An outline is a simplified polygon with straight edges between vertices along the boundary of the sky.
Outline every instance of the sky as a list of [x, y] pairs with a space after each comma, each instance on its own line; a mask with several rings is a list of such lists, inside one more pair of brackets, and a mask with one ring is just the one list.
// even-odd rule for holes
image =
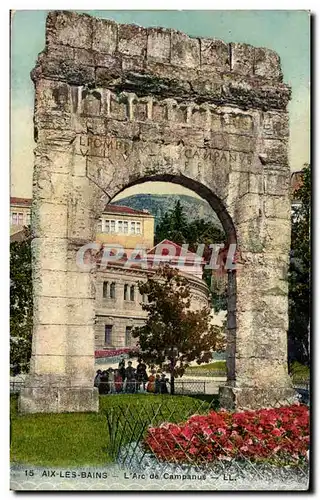
[[[308, 11], [287, 10], [237, 11], [233, 10], [171, 11], [129, 11], [86, 10], [82, 11], [97, 17], [112, 19], [120, 23], [134, 23], [145, 27], [158, 26], [177, 29], [193, 36], [218, 38], [226, 42], [240, 42], [273, 49], [280, 55], [285, 82], [292, 87], [292, 99], [289, 105], [290, 129], [290, 146], [289, 155], [291, 170], [300, 170], [309, 159], [309, 111], [310, 53], [310, 38], [309, 15]], [[14, 12], [11, 25], [11, 190], [11, 196], [32, 198], [32, 190], [33, 150], [35, 146], [33, 139], [33, 103], [34, 97], [33, 84], [30, 78], [30, 72], [35, 65], [38, 53], [42, 51], [45, 45], [45, 22], [48, 11], [42, 10], [20, 10]], [[197, 195], [181, 186], [165, 183], [145, 183], [128, 189], [121, 193], [121, 197], [139, 193], [172, 193]]]

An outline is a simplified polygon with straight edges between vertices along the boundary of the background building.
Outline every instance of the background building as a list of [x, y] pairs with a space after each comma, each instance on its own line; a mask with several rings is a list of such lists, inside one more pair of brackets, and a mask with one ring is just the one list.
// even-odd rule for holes
[[[209, 290], [202, 278], [203, 260], [190, 251], [186, 253], [182, 267], [181, 264], [182, 248], [175, 243], [165, 240], [154, 247], [154, 217], [147, 212], [137, 211], [127, 207], [107, 205], [98, 223], [97, 241], [108, 245], [118, 244], [124, 247], [126, 253], [122, 259], [109, 264], [105, 269], [97, 271], [96, 290], [96, 310], [95, 349], [100, 350], [134, 346], [136, 340], [131, 337], [132, 329], [143, 325], [147, 315], [142, 309], [142, 303], [148, 299], [139, 293], [138, 283], [147, 279], [147, 274], [155, 272], [154, 263], [167, 262], [174, 267], [179, 267], [181, 274], [188, 279], [191, 290], [191, 307], [198, 309], [208, 305]], [[128, 261], [133, 251], [138, 245], [145, 247], [146, 253], [144, 264], [138, 262], [128, 265]]]

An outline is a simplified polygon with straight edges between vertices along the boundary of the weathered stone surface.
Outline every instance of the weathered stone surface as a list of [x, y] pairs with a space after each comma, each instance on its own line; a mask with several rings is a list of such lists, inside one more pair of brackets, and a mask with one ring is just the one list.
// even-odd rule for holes
[[255, 387], [249, 388], [237, 388], [229, 386], [223, 386], [225, 387], [220, 387], [219, 398], [221, 406], [226, 409], [232, 410], [236, 409], [243, 410], [252, 409], [281, 407], [289, 405], [298, 401], [297, 395], [294, 389], [284, 386], [284, 388], [272, 387], [257, 390]]
[[201, 68], [212, 69], [220, 71], [230, 71], [230, 60], [229, 45], [220, 40], [215, 40], [202, 38], [200, 39], [201, 53]]
[[114, 22], [109, 20], [93, 18], [93, 30], [92, 45], [92, 49], [100, 52], [110, 54], [114, 54], [117, 48], [117, 24]]
[[254, 74], [257, 75], [281, 81], [282, 79], [282, 74], [279, 55], [274, 51], [264, 48], [254, 48]]
[[243, 75], [253, 75], [254, 59], [254, 49], [251, 45], [236, 43], [231, 43], [231, 70]]
[[19, 401], [19, 411], [22, 413], [52, 413], [75, 412], [97, 412], [99, 407], [99, 396], [97, 388], [91, 387], [78, 388], [52, 387], [45, 386], [34, 388], [33, 387], [21, 389]]
[[[97, 393], [92, 388], [94, 369], [94, 330], [96, 282], [95, 273], [78, 264], [79, 249], [95, 238], [97, 220], [105, 204], [129, 185], [149, 180], [168, 181], [187, 187], [208, 201], [222, 222], [229, 243], [236, 242], [239, 255], [236, 272], [229, 273], [229, 290], [238, 289], [229, 298], [227, 353], [228, 380], [233, 387], [225, 388], [228, 398], [239, 408], [274, 405], [292, 394], [286, 368], [287, 308], [287, 276], [290, 229], [289, 171], [287, 159], [288, 114], [286, 109], [291, 90], [281, 82], [281, 70], [278, 56], [267, 49], [259, 49], [243, 44], [226, 44], [219, 40], [196, 39], [175, 31], [122, 25], [69, 12], [55, 12], [48, 15], [46, 48], [40, 55], [32, 75], [35, 86], [35, 151], [33, 225], [34, 332], [31, 372], [26, 389], [21, 393], [20, 406], [22, 411], [97, 411]], [[91, 263], [95, 251], [85, 254], [85, 261]], [[97, 331], [103, 335], [101, 324]]]
[[126, 54], [130, 56], [138, 56], [145, 57], [147, 49], [147, 30], [138, 26], [134, 25], [119, 25], [118, 32], [118, 51], [121, 53]]
[[169, 30], [159, 29], [149, 29], [147, 36], [147, 56], [148, 60], [153, 58], [156, 60], [166, 62], [170, 62], [171, 34]]
[[53, 43], [88, 49], [91, 49], [92, 31], [92, 18], [86, 15], [79, 15], [70, 11], [50, 12], [47, 17], [46, 36], [47, 43]]

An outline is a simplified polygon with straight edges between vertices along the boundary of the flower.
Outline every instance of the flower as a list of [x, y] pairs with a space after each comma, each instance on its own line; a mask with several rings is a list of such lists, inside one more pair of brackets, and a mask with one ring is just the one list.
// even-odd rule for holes
[[285, 457], [288, 463], [308, 459], [309, 437], [309, 411], [306, 405], [295, 404], [287, 407], [231, 413], [225, 410], [217, 412], [212, 411], [207, 415], [193, 415], [185, 423], [179, 424], [166, 423], [154, 428], [149, 428], [145, 441], [146, 446], [160, 459], [177, 462], [193, 461], [197, 463], [211, 461], [216, 459], [231, 460], [236, 457], [247, 458], [254, 460], [281, 458]]

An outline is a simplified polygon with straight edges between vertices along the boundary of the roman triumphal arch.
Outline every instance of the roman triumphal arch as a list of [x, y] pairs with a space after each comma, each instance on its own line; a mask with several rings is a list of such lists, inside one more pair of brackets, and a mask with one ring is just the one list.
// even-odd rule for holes
[[95, 238], [96, 222], [105, 203], [126, 187], [147, 180], [164, 179], [187, 186], [205, 198], [217, 212], [230, 242], [236, 242], [239, 254], [236, 276], [236, 288], [229, 298], [227, 351], [228, 355], [228, 381], [220, 394], [222, 405], [240, 408], [252, 408], [286, 403], [294, 394], [287, 372], [287, 334], [288, 320], [287, 273], [290, 239], [290, 219], [287, 106], [291, 90], [283, 83], [279, 57], [272, 50], [212, 39], [192, 38], [173, 30], [124, 25], [70, 12], [51, 12], [47, 17], [45, 49], [39, 56], [32, 75], [35, 86], [34, 132], [36, 141], [32, 219], [33, 241], [34, 326], [31, 371], [20, 396], [20, 411], [27, 412], [97, 411], [98, 395], [93, 386], [94, 364], [95, 274], [80, 268], [76, 262], [77, 250]]

